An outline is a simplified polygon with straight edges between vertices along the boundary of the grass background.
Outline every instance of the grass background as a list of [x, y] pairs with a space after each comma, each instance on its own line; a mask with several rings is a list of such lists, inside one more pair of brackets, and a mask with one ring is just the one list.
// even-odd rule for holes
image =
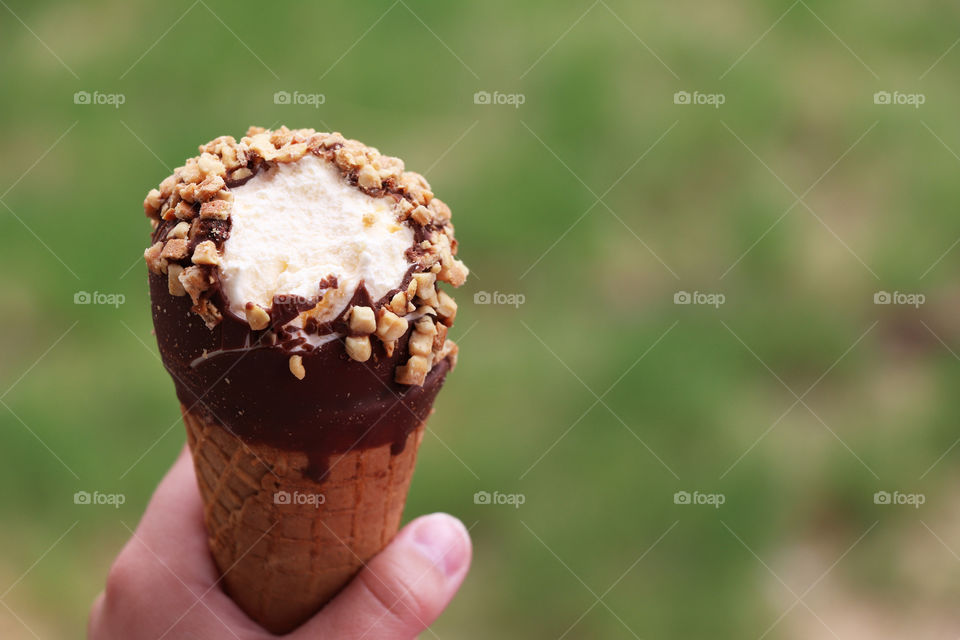
[[[407, 160], [453, 208], [463, 257], [474, 273], [458, 297], [461, 363], [439, 399], [408, 502], [407, 516], [445, 509], [471, 525], [477, 553], [470, 579], [433, 631], [438, 638], [660, 638], [953, 637], [960, 633], [960, 528], [957, 449], [960, 291], [954, 274], [960, 259], [958, 90], [960, 9], [941, 3], [786, 1], [632, 3], [625, 0], [456, 3], [420, 0], [355, 3], [212, 1], [3, 2], [0, 12], [0, 288], [5, 300], [0, 343], [0, 636], [81, 637], [87, 609], [155, 486], [184, 440], [171, 384], [155, 355], [142, 259], [149, 228], [139, 206], [145, 193], [206, 140], [257, 124], [338, 130]], [[73, 505], [77, 490], [124, 493], [120, 509]], [[921, 307], [873, 304], [878, 290], [924, 294]], [[673, 304], [677, 291], [723, 293], [721, 307]], [[877, 90], [924, 95], [922, 107], [874, 104]], [[476, 491], [524, 494], [521, 507], [474, 504]], [[721, 107], [674, 104], [677, 90], [724, 95]], [[922, 507], [874, 504], [876, 491], [923, 494]], [[721, 507], [674, 504], [676, 491], [723, 494]], [[120, 307], [73, 304], [77, 291], [123, 294]], [[477, 91], [523, 94], [522, 106], [474, 104]], [[274, 104], [276, 91], [325, 95], [321, 106]], [[77, 91], [124, 95], [122, 106], [74, 104]], [[521, 306], [473, 304], [478, 292], [523, 294]]]

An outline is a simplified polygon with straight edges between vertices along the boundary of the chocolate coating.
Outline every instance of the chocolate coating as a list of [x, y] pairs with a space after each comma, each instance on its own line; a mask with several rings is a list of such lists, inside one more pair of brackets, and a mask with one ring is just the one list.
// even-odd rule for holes
[[[343, 340], [335, 340], [301, 355], [306, 377], [300, 381], [289, 372], [290, 344], [269, 345], [261, 341], [265, 332], [251, 330], [247, 324], [226, 312], [218, 325], [210, 330], [192, 310], [189, 296], [171, 296], [164, 276], [151, 274], [149, 278], [155, 332], [163, 363], [173, 379], [180, 403], [218, 423], [249, 444], [264, 444], [284, 450], [306, 452], [310, 462], [307, 474], [319, 481], [325, 476], [327, 460], [333, 454], [391, 444], [395, 454], [402, 450], [408, 434], [430, 415], [433, 402], [450, 367], [448, 359], [435, 363], [423, 386], [403, 386], [394, 381], [395, 368], [406, 360], [410, 330], [401, 337], [389, 358], [379, 340], [374, 340], [373, 355], [366, 363], [355, 362], [346, 355]], [[193, 360], [225, 348], [238, 351], [213, 355], [191, 367]], [[219, 292], [210, 298], [218, 308], [225, 309]], [[260, 345], [246, 350], [245, 345]]]

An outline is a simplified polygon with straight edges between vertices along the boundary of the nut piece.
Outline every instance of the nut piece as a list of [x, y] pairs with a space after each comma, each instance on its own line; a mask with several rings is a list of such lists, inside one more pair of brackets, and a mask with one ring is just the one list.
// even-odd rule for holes
[[302, 361], [302, 357], [299, 355], [292, 355], [289, 360], [289, 368], [291, 373], [300, 380], [304, 379], [306, 373]]
[[225, 182], [222, 177], [218, 176], [211, 176], [203, 180], [197, 191], [197, 198], [203, 202], [213, 199], [220, 191], [226, 187]]
[[178, 278], [185, 290], [191, 297], [196, 305], [199, 300], [200, 294], [209, 289], [211, 283], [206, 273], [202, 267], [196, 266], [190, 266], [182, 271]]
[[397, 367], [395, 375], [395, 381], [401, 384], [422, 386], [430, 369], [430, 361], [427, 357], [420, 355], [414, 355], [407, 361], [406, 365]]
[[393, 296], [389, 305], [393, 312], [399, 315], [406, 314], [407, 306], [408, 301], [405, 292], [401, 291]]
[[407, 331], [408, 325], [408, 321], [404, 318], [400, 317], [387, 309], [383, 309], [378, 324], [376, 332], [377, 336], [385, 343], [390, 342], [397, 339]]
[[419, 206], [414, 209], [410, 215], [419, 225], [427, 225], [431, 219], [431, 214], [430, 210], [423, 206]]
[[377, 325], [374, 311], [371, 307], [359, 306], [353, 306], [349, 318], [349, 325], [350, 331], [354, 333], [367, 335], [373, 333], [377, 330]]
[[198, 161], [198, 168], [205, 176], [222, 176], [226, 173], [226, 169], [220, 158], [204, 151]]
[[416, 356], [421, 356], [428, 357], [432, 353], [433, 347], [433, 336], [427, 333], [423, 333], [418, 331], [413, 334], [408, 342], [408, 346], [410, 353]]
[[367, 336], [358, 337], [348, 336], [345, 341], [346, 351], [349, 357], [358, 362], [365, 362], [371, 357], [372, 349], [369, 337]]
[[441, 320], [448, 326], [452, 326], [457, 312], [457, 305], [454, 299], [445, 292], [440, 290], [437, 296], [438, 300], [437, 313]]
[[177, 260], [184, 258], [188, 255], [188, 242], [184, 239], [174, 239], [166, 242], [160, 255], [160, 257], [168, 259]]
[[192, 259], [195, 264], [212, 265], [219, 265], [221, 260], [215, 244], [211, 240], [206, 240], [196, 245]]
[[431, 306], [438, 306], [437, 296], [435, 287], [436, 275], [431, 272], [426, 273], [418, 273], [413, 276], [417, 281], [417, 296], [419, 300]]
[[181, 221], [171, 229], [167, 236], [167, 239], [183, 239], [187, 237], [190, 229], [190, 224], [184, 221]]
[[266, 328], [270, 322], [270, 317], [265, 310], [259, 306], [249, 302], [245, 306], [245, 317], [252, 330], [261, 330]]
[[146, 263], [150, 272], [157, 274], [161, 274], [167, 271], [167, 260], [161, 257], [163, 246], [163, 242], [158, 242], [145, 250], [144, 255]]
[[177, 264], [173, 264], [168, 267], [168, 290], [170, 294], [179, 297], [186, 295], [186, 291], [179, 279], [179, 277], [183, 270], [183, 267]]
[[179, 201], [173, 211], [173, 213], [178, 220], [190, 220], [194, 218], [196, 214], [192, 206], [183, 201]]
[[161, 193], [158, 189], [151, 189], [146, 197], [144, 201], [144, 208], [145, 214], [149, 217], [155, 217], [163, 203], [164, 199]]
[[361, 188], [368, 190], [379, 189], [382, 185], [380, 177], [376, 169], [371, 164], [366, 164], [358, 171], [358, 183]]
[[224, 220], [228, 218], [232, 207], [231, 202], [224, 200], [214, 200], [205, 202], [201, 205], [200, 214], [201, 218]]

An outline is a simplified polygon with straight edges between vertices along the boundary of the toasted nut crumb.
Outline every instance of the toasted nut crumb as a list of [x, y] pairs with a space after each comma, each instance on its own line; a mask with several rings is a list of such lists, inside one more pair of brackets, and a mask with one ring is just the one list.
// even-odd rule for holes
[[430, 361], [428, 357], [421, 355], [414, 355], [409, 359], [405, 365], [397, 367], [395, 375], [395, 381], [401, 384], [422, 386], [430, 369]]
[[372, 349], [369, 337], [364, 335], [360, 337], [348, 336], [345, 341], [346, 351], [349, 357], [358, 362], [365, 362], [371, 357]]
[[433, 336], [437, 334], [437, 328], [433, 319], [428, 316], [424, 316], [417, 320], [415, 324], [415, 331], [418, 333]]
[[184, 239], [174, 239], [166, 242], [160, 255], [163, 258], [176, 260], [184, 258], [188, 255], [188, 242]]
[[269, 161], [273, 160], [277, 156], [277, 151], [270, 139], [269, 133], [258, 133], [248, 138], [244, 138], [243, 141], [251, 150], [261, 156], [264, 160]]
[[396, 203], [396, 208], [398, 212], [398, 219], [402, 221], [406, 220], [410, 215], [414, 208], [414, 205], [404, 198], [402, 198]]
[[200, 182], [202, 178], [202, 173], [195, 158], [192, 158], [187, 161], [185, 165], [175, 170], [175, 174], [185, 183], [193, 183]]
[[208, 328], [213, 329], [222, 320], [222, 316], [216, 306], [207, 299], [203, 299], [198, 302], [193, 309], [205, 322]]
[[450, 284], [455, 287], [458, 287], [464, 283], [469, 272], [466, 266], [460, 261], [451, 257], [441, 262], [441, 271], [437, 274], [441, 280]]
[[388, 358], [392, 357], [393, 354], [397, 345], [397, 340], [388, 342], [384, 342], [383, 344], [385, 351], [387, 359]]
[[449, 206], [438, 198], [434, 198], [430, 203], [429, 208], [440, 221], [449, 221], [452, 215]]
[[439, 302], [437, 309], [438, 315], [443, 322], [448, 326], [452, 325], [456, 316], [457, 310], [457, 305], [454, 299], [445, 292], [440, 290], [437, 297]]
[[389, 305], [393, 312], [399, 315], [405, 315], [408, 301], [405, 292], [401, 291], [394, 295]]
[[226, 185], [224, 179], [218, 175], [206, 177], [200, 185], [197, 191], [197, 196], [200, 201], [205, 202], [214, 198], [221, 190], [225, 189]]
[[181, 221], [171, 229], [167, 235], [167, 239], [183, 239], [187, 237], [190, 229], [190, 223], [183, 221]]
[[192, 203], [196, 202], [198, 197], [198, 185], [194, 183], [187, 184], [184, 184], [179, 186], [177, 193], [182, 200]]
[[440, 263], [436, 263], [431, 267], [430, 271], [435, 274], [437, 274], [441, 271], [441, 267], [442, 268]]
[[209, 153], [203, 152], [198, 161], [198, 169], [206, 176], [222, 176], [226, 174], [226, 169], [220, 158]]
[[431, 214], [430, 210], [423, 206], [419, 206], [414, 209], [410, 215], [411, 218], [421, 225], [427, 225], [431, 220]]
[[290, 144], [280, 148], [274, 159], [277, 162], [294, 162], [302, 158], [307, 152], [307, 143], [298, 143], [296, 144]]
[[432, 352], [433, 348], [433, 336], [427, 333], [415, 332], [411, 337], [408, 343], [408, 347], [411, 354], [428, 357]]
[[448, 333], [448, 329], [447, 325], [441, 323], [441, 324], [436, 325], [437, 331], [436, 335], [434, 336], [433, 349], [435, 351], [440, 351], [445, 343]]
[[201, 218], [224, 220], [228, 218], [232, 207], [230, 202], [223, 200], [212, 200], [208, 202], [204, 202], [201, 206], [200, 213]]
[[177, 264], [173, 264], [168, 266], [168, 290], [171, 295], [180, 297], [186, 295], [186, 291], [179, 279], [179, 277], [183, 270], [183, 267]]
[[376, 169], [371, 164], [366, 164], [359, 170], [357, 178], [360, 187], [367, 190], [379, 189], [382, 185], [380, 177]]
[[150, 272], [157, 274], [161, 274], [167, 272], [167, 260], [161, 257], [163, 246], [163, 242], [157, 242], [144, 251], [144, 255], [146, 263]]
[[384, 308], [378, 322], [376, 334], [384, 343], [393, 341], [400, 337], [407, 331], [408, 325], [408, 321], [405, 319]]
[[299, 355], [292, 355], [289, 360], [289, 368], [291, 373], [300, 380], [304, 379], [306, 373], [302, 361], [302, 357]]
[[233, 171], [230, 175], [230, 179], [233, 181], [238, 181], [243, 180], [252, 176], [253, 172], [249, 168], [243, 167]]
[[219, 265], [221, 261], [216, 245], [211, 240], [206, 240], [196, 245], [192, 259], [195, 264], [210, 265]]
[[458, 355], [458, 346], [452, 340], [446, 340], [437, 359], [449, 358], [451, 371], [456, 366]]
[[165, 198], [163, 198], [161, 192], [157, 189], [151, 189], [148, 193], [144, 201], [144, 209], [145, 213], [148, 217], [152, 217], [156, 215], [162, 205]]
[[175, 217], [180, 220], [190, 220], [196, 217], [196, 213], [192, 206], [184, 201], [180, 201], [173, 210]]
[[417, 292], [417, 298], [423, 302], [432, 306], [436, 307], [438, 304], [435, 287], [436, 275], [431, 272], [426, 273], [418, 273], [413, 276], [418, 281]]
[[413, 299], [416, 293], [418, 284], [417, 280], [415, 278], [411, 278], [411, 279], [406, 290], [407, 298], [409, 299]]
[[352, 333], [367, 335], [376, 332], [377, 326], [374, 310], [371, 307], [361, 306], [354, 306], [350, 312], [349, 321], [349, 328]]
[[270, 322], [270, 317], [266, 311], [259, 306], [249, 302], [245, 306], [245, 317], [252, 330], [261, 330], [266, 328]]
[[199, 300], [200, 294], [209, 289], [211, 283], [208, 276], [202, 267], [196, 266], [190, 266], [181, 273], [178, 278], [186, 291], [191, 297], [196, 305]]

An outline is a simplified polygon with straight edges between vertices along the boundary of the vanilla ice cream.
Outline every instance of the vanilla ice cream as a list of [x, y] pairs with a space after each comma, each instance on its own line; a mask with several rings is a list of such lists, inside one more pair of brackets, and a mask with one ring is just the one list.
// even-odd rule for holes
[[398, 224], [389, 199], [372, 197], [346, 181], [334, 165], [324, 158], [308, 154], [297, 162], [276, 164], [233, 189], [232, 228], [224, 246], [220, 271], [222, 287], [232, 313], [243, 318], [246, 303], [252, 303], [270, 310], [275, 294], [316, 298], [320, 282], [331, 275], [337, 278], [337, 287], [327, 291], [310, 315], [320, 322], [330, 321], [345, 309], [361, 280], [374, 301], [400, 286], [411, 266], [406, 252], [414, 245], [414, 232], [409, 226]]

